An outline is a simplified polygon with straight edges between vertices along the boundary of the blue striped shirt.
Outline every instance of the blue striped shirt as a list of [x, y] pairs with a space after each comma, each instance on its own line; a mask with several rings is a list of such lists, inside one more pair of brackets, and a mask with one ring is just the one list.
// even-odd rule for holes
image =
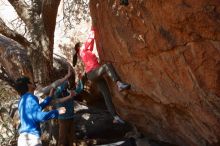
[[[74, 118], [74, 102], [73, 98], [70, 100], [66, 101], [62, 103], [57, 104], [56, 107], [65, 107], [66, 109], [66, 113], [58, 116], [58, 119], [70, 119]], [[63, 84], [58, 87], [55, 93], [55, 98], [60, 98], [68, 96], [69, 94], [66, 88], [67, 88], [67, 82], [64, 82]], [[83, 91], [83, 84], [81, 80], [79, 80], [78, 84], [75, 90], [74, 90], [76, 94], [75, 96], [78, 96], [76, 95]]]

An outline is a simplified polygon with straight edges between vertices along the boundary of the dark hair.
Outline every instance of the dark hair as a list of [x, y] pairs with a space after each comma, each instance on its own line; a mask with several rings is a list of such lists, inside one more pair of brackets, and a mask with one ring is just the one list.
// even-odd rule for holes
[[25, 77], [22, 77], [18, 78], [15, 82], [15, 88], [19, 94], [21, 96], [27, 92], [28, 92], [28, 84], [30, 83], [30, 79], [29, 78], [24, 76]]
[[75, 89], [75, 73], [71, 73], [73, 74], [69, 77], [68, 81], [69, 83], [69, 88], [71, 89]]
[[81, 46], [82, 46], [82, 43], [81, 42], [77, 42], [75, 45], [74, 50], [75, 50], [75, 54], [73, 56], [73, 63], [72, 63], [74, 67], [76, 65], [77, 61], [77, 55]]
[[74, 50], [75, 48], [76, 53], [79, 53], [76, 51], [79, 51], [79, 49], [82, 45], [82, 43], [81, 42], [77, 42], [75, 45]]

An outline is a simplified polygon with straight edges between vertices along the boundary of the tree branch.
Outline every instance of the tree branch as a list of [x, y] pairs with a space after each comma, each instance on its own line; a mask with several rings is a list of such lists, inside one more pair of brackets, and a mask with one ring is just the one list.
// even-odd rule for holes
[[26, 25], [30, 23], [30, 17], [29, 13], [30, 13], [29, 11], [30, 9], [26, 2], [23, 0], [8, 0], [12, 6], [13, 6], [19, 17], [23, 20]]
[[53, 48], [54, 38], [54, 34], [56, 23], [57, 14], [59, 5], [61, 0], [44, 0], [43, 5], [42, 16], [45, 29], [46, 33], [49, 38], [50, 42], [50, 47]]
[[14, 40], [19, 43], [26, 48], [30, 46], [30, 42], [28, 40], [18, 33], [16, 31], [12, 30], [7, 26], [6, 25], [0, 17], [0, 34], [4, 35], [5, 36]]

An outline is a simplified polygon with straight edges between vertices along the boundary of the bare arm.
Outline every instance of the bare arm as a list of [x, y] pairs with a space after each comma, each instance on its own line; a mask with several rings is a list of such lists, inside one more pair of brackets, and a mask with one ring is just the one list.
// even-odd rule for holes
[[68, 96], [61, 98], [57, 98], [51, 101], [52, 106], [53, 105], [65, 102], [71, 99], [75, 96], [75, 92], [72, 90], [70, 90], [70, 94]]
[[52, 88], [56, 88], [57, 87], [63, 83], [65, 81], [71, 76], [73, 71], [72, 72], [72, 68], [69, 64], [68, 67], [68, 73], [62, 78], [55, 81], [49, 85], [43, 88], [42, 88], [36, 92], [36, 95], [41, 94], [48, 94]]
[[89, 35], [85, 43], [84, 42], [84, 46], [85, 48], [83, 49], [93, 51], [95, 39], [95, 29], [96, 28], [92, 27], [89, 33]]

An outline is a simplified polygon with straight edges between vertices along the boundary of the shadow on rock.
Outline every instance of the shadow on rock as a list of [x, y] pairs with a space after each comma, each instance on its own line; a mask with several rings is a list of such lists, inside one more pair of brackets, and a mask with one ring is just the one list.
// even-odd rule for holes
[[77, 131], [76, 134], [78, 139], [108, 139], [108, 141], [110, 141], [118, 139], [122, 139], [126, 133], [127, 132], [130, 130], [131, 130], [131, 126], [127, 123], [123, 124], [115, 124], [111, 121], [113, 121], [113, 119], [109, 112], [106, 111], [106, 110], [94, 108], [95, 107], [90, 107], [88, 108], [87, 106], [80, 104], [76, 102], [75, 106], [76, 116], [75, 118], [76, 122], [76, 127]]

